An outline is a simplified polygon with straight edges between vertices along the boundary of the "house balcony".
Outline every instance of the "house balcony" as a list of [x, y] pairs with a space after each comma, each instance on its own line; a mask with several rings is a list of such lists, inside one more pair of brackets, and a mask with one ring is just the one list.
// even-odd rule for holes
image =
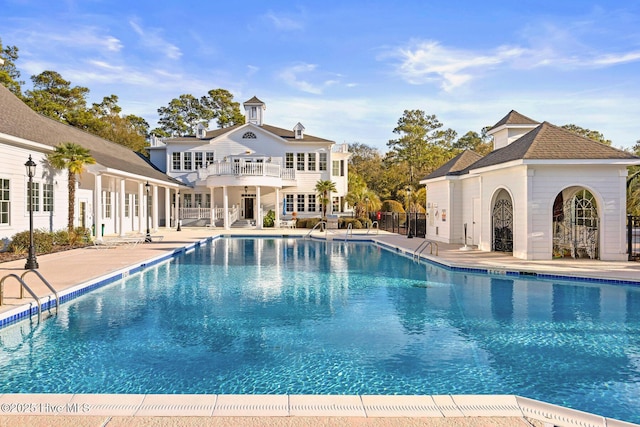
[[295, 169], [284, 168], [278, 164], [265, 162], [218, 162], [210, 164], [206, 167], [198, 169], [198, 177], [196, 185], [201, 185], [209, 187], [234, 186], [264, 186], [281, 188], [296, 185], [296, 173]]

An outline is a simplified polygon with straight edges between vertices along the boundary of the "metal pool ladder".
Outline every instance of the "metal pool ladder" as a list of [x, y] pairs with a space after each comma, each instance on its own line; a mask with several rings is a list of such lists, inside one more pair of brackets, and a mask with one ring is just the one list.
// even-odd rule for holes
[[4, 284], [5, 280], [11, 277], [15, 278], [20, 284], [20, 299], [24, 298], [24, 288], [33, 297], [37, 304], [38, 322], [41, 321], [42, 304], [40, 299], [32, 289], [25, 283], [24, 277], [29, 273], [35, 273], [40, 279], [53, 293], [55, 298], [56, 314], [58, 313], [59, 305], [59, 297], [58, 293], [52, 285], [36, 270], [32, 269], [25, 271], [20, 277], [16, 274], [12, 273], [5, 276], [0, 280], [0, 307], [3, 303], [4, 295]]
[[319, 221], [304, 237], [305, 239], [309, 237], [312, 233], [315, 230], [320, 227], [322, 227], [321, 231], [326, 231], [327, 229], [327, 223], [324, 221]]
[[417, 247], [413, 254], [413, 259], [416, 260], [420, 258], [420, 256], [424, 250], [428, 247], [430, 248], [430, 254], [433, 255], [433, 249], [435, 245], [436, 252], [435, 255], [438, 256], [438, 243], [430, 240], [425, 240]]

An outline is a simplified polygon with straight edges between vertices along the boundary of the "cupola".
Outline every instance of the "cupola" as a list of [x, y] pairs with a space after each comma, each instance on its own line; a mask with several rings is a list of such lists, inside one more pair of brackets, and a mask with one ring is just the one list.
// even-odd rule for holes
[[243, 103], [245, 110], [246, 123], [252, 123], [261, 126], [263, 125], [264, 113], [263, 113], [266, 109], [266, 104], [254, 96], [249, 100]]

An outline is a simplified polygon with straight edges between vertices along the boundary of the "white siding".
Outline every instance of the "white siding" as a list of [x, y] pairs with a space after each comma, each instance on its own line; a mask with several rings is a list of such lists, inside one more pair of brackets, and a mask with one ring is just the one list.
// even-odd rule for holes
[[[0, 239], [10, 239], [15, 233], [29, 230], [29, 214], [27, 210], [27, 185], [28, 179], [24, 165], [30, 154], [37, 165], [36, 172], [33, 182], [39, 184], [39, 211], [34, 211], [33, 220], [34, 229], [45, 229], [51, 231], [66, 228], [67, 208], [68, 204], [67, 177], [66, 173], [49, 169], [44, 153], [4, 144], [0, 144], [0, 157], [3, 162], [0, 178], [10, 180], [10, 215], [9, 224], [0, 224]], [[45, 212], [42, 208], [43, 198], [42, 187], [44, 183], [53, 184], [54, 192], [54, 203], [53, 212]]]

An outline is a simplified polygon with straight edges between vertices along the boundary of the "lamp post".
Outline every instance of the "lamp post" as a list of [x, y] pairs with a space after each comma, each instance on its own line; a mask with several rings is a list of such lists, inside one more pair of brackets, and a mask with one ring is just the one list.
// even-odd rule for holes
[[411, 187], [407, 187], [406, 189], [408, 201], [407, 225], [408, 227], [407, 238], [412, 238], [414, 237], [412, 233], [411, 224], [411, 220], [410, 216], [411, 212]]
[[177, 226], [176, 231], [181, 231], [180, 209], [180, 193], [178, 190], [176, 196], [177, 215]]
[[30, 240], [29, 242], [28, 257], [24, 268], [28, 270], [39, 268], [36, 258], [34, 242], [33, 217], [33, 207], [32, 205], [33, 201], [32, 197], [33, 181], [36, 171], [36, 163], [32, 159], [31, 155], [29, 155], [29, 159], [25, 164], [27, 175], [29, 179], [28, 184], [28, 195], [29, 223]]
[[145, 243], [151, 243], [152, 241], [150, 232], [150, 228], [149, 201], [149, 197], [150, 185], [148, 181], [147, 181], [145, 185], [146, 191], [146, 205], [147, 209], [146, 213], [147, 219], [147, 226], [146, 230]]

